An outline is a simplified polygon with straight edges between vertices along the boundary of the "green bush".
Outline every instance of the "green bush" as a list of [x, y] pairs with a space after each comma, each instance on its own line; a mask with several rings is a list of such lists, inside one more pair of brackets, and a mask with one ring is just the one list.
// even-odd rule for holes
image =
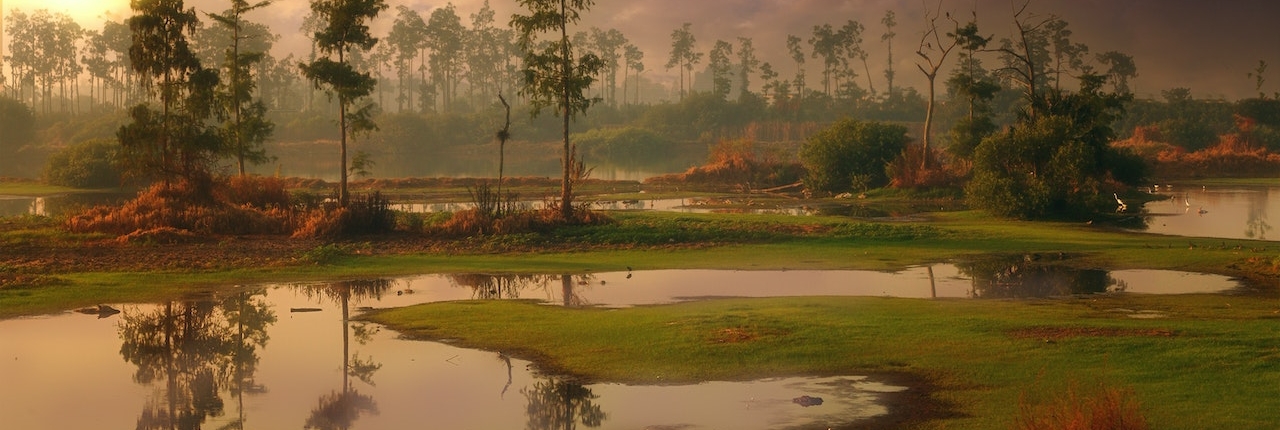
[[23, 146], [31, 142], [35, 134], [34, 124], [35, 126], [34, 116], [30, 109], [20, 101], [0, 95], [0, 131], [0, 150], [10, 153], [15, 152]]
[[121, 181], [121, 174], [117, 161], [120, 146], [114, 139], [92, 139], [57, 152], [50, 156], [42, 176], [47, 183], [77, 188], [105, 188], [119, 186]]
[[812, 191], [835, 193], [852, 191], [856, 188], [882, 188], [889, 180], [885, 167], [904, 150], [909, 139], [906, 134], [906, 128], [900, 125], [844, 119], [817, 133], [807, 141], [801, 151], [801, 160], [807, 171], [804, 183]]

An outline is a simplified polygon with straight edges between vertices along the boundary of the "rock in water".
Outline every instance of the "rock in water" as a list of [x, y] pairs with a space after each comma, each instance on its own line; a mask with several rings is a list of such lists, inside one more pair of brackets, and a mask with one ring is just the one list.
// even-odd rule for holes
[[823, 399], [819, 397], [815, 397], [804, 395], [793, 399], [793, 403], [799, 404], [804, 407], [817, 406], [823, 404]]

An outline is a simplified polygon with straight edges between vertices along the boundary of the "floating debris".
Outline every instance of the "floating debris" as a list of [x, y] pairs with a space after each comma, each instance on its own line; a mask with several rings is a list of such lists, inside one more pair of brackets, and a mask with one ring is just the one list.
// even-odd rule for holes
[[802, 395], [793, 399], [793, 403], [799, 404], [803, 407], [817, 406], [823, 404], [823, 399], [820, 397], [814, 397], [806, 395]]

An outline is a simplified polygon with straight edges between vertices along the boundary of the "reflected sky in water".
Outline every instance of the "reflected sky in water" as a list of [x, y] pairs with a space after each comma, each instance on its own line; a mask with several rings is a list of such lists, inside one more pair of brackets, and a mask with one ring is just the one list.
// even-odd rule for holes
[[[245, 301], [262, 305], [258, 317], [245, 320], [240, 306], [221, 296], [151, 305], [115, 305], [123, 312], [105, 317], [73, 313], [0, 321], [0, 427], [28, 429], [111, 428], [242, 428], [252, 429], [309, 428], [396, 429], [423, 426], [457, 429], [528, 428], [564, 428], [564, 407], [573, 407], [577, 428], [625, 429], [664, 425], [673, 428], [774, 428], [792, 425], [834, 426], [885, 413], [878, 396], [904, 389], [881, 384], [863, 377], [787, 378], [742, 382], [714, 382], [692, 385], [637, 386], [613, 384], [583, 385], [534, 373], [532, 363], [497, 353], [457, 348], [441, 343], [403, 340], [390, 330], [343, 318], [360, 308], [387, 306], [399, 298], [412, 281], [381, 280], [376, 291], [367, 288], [348, 295], [339, 285], [272, 286], [246, 294]], [[244, 332], [265, 334], [265, 340], [243, 355], [237, 335]], [[801, 395], [825, 398], [823, 406], [804, 407], [792, 401]], [[411, 295], [419, 301], [430, 299], [424, 290]], [[470, 295], [469, 287], [448, 287]]]
[[[1093, 271], [1068, 268], [1021, 256], [964, 264], [937, 264], [897, 272], [660, 270], [567, 275], [541, 274], [449, 274], [294, 285], [274, 285], [161, 304], [115, 305], [122, 313], [71, 313], [0, 321], [0, 427], [28, 429], [109, 428], [286, 428], [405, 428], [429, 423], [442, 429], [562, 428], [568, 419], [581, 428], [630, 429], [646, 427], [763, 429], [804, 425], [835, 426], [885, 413], [880, 396], [907, 388], [886, 386], [866, 377], [792, 378], [670, 386], [583, 385], [535, 373], [533, 364], [495, 352], [463, 349], [436, 342], [409, 341], [376, 325], [349, 320], [361, 310], [449, 300], [534, 299], [553, 305], [620, 307], [718, 297], [809, 296], [1014, 297], [1112, 292], [1175, 293], [1223, 291], [1239, 287], [1236, 281], [1221, 276], [1162, 271]], [[794, 401], [801, 396], [822, 397], [823, 405], [804, 407]], [[1025, 288], [1010, 287], [1016, 282], [1028, 282]]]
[[1143, 211], [1146, 216], [1148, 227], [1145, 231], [1158, 234], [1233, 239], [1252, 239], [1274, 241], [1280, 240], [1280, 232], [1274, 231], [1279, 220], [1271, 215], [1280, 216], [1280, 185], [1269, 187], [1162, 187], [1155, 193], [1171, 197], [1167, 200], [1151, 202], [1144, 205]]

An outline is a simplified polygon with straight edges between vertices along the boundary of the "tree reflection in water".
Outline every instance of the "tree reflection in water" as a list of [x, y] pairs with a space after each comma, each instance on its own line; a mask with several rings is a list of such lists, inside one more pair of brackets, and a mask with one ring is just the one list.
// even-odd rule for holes
[[224, 403], [221, 393], [224, 389], [237, 399], [237, 418], [225, 428], [244, 428], [243, 393], [263, 389], [252, 381], [259, 358], [256, 351], [267, 343], [266, 327], [275, 322], [274, 314], [259, 296], [263, 291], [244, 291], [219, 302], [212, 300], [169, 302], [148, 313], [125, 312], [119, 327], [122, 344], [120, 353], [126, 361], [138, 367], [132, 379], [137, 383], [145, 385], [155, 384], [157, 393], [147, 400], [137, 422], [137, 429], [199, 429], [207, 418], [224, 414]]
[[1266, 240], [1267, 233], [1272, 230], [1272, 226], [1268, 222], [1267, 207], [1270, 200], [1269, 193], [1271, 189], [1270, 187], [1260, 189], [1261, 196], [1248, 199], [1248, 203], [1246, 227], [1244, 234], [1246, 238], [1261, 240]]
[[527, 275], [505, 274], [500, 275], [486, 274], [449, 274], [448, 278], [454, 285], [471, 288], [473, 299], [483, 300], [510, 299], [520, 298], [522, 290], [544, 285], [550, 277], [546, 275]]
[[[305, 429], [330, 430], [349, 429], [362, 414], [378, 414], [377, 406], [372, 396], [360, 393], [349, 378], [353, 377], [367, 384], [373, 386], [373, 374], [382, 367], [370, 357], [363, 359], [351, 352], [352, 326], [350, 320], [350, 305], [353, 300], [378, 299], [395, 285], [395, 281], [387, 279], [370, 279], [337, 282], [323, 285], [304, 285], [297, 287], [307, 296], [313, 298], [318, 297], [334, 301], [341, 306], [342, 316], [343, 360], [341, 389], [321, 396], [316, 408], [312, 410], [304, 425]], [[366, 326], [357, 326], [355, 339], [362, 345], [369, 341], [371, 333]]]
[[956, 263], [960, 273], [971, 277], [973, 286], [972, 295], [976, 298], [1028, 298], [1111, 292], [1124, 292], [1126, 285], [1113, 279], [1108, 271], [1092, 269], [1081, 269], [1052, 263], [1051, 258], [1034, 255], [985, 258], [977, 262]]
[[608, 415], [592, 400], [599, 398], [590, 389], [578, 384], [553, 378], [537, 382], [521, 391], [528, 398], [526, 430], [571, 430], [576, 428], [579, 423], [587, 427], [599, 427]]
[[501, 275], [485, 274], [451, 274], [447, 277], [456, 285], [472, 289], [472, 298], [481, 300], [518, 299], [523, 291], [531, 289], [542, 289], [549, 300], [553, 298], [551, 287], [554, 281], [560, 280], [561, 303], [567, 307], [589, 306], [589, 302], [579, 294], [584, 288], [591, 285], [595, 278], [591, 275], [523, 275], [505, 274]]

